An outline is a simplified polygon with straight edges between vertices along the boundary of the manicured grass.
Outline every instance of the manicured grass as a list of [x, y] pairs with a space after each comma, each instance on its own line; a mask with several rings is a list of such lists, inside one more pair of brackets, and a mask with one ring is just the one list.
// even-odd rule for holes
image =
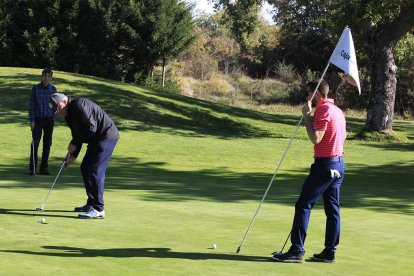
[[[40, 69], [0, 68], [0, 139], [1, 147], [0, 170], [0, 274], [17, 275], [276, 275], [410, 275], [414, 268], [411, 257], [414, 205], [414, 123], [409, 121], [396, 121], [394, 127], [398, 133], [407, 138], [405, 143], [389, 142], [366, 142], [352, 139], [363, 125], [362, 118], [348, 118], [350, 137], [346, 145], [346, 160], [347, 170], [342, 190], [342, 235], [337, 254], [338, 263], [333, 265], [308, 262], [301, 265], [269, 262], [270, 253], [281, 248], [290, 230], [295, 201], [312, 159], [312, 147], [302, 126], [286, 157], [248, 238], [239, 254], [235, 253], [300, 117], [299, 113], [289, 114], [267, 114], [213, 104], [180, 96], [145, 90], [131, 85], [56, 71], [54, 81], [60, 93], [88, 97], [100, 103], [116, 121], [121, 131], [121, 137], [108, 170], [105, 195], [107, 218], [103, 220], [79, 220], [71, 209], [85, 202], [85, 194], [77, 162], [60, 176], [43, 212], [34, 211], [43, 201], [59, 168], [70, 138], [70, 132], [61, 119], [56, 125], [50, 161], [52, 175], [31, 177], [27, 173], [30, 139], [30, 132], [27, 120], [27, 103], [31, 85], [39, 79]], [[320, 201], [313, 211], [306, 243], [307, 257], [323, 248], [325, 218]], [[209, 249], [212, 243], [218, 244], [217, 250]], [[37, 223], [43, 216], [48, 224]]]

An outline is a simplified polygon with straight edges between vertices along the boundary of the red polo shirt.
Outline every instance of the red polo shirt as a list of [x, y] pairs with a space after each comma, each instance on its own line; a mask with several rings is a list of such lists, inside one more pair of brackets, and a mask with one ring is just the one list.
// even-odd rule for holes
[[334, 105], [334, 100], [328, 98], [323, 101], [318, 103], [314, 113], [314, 130], [325, 131], [325, 133], [320, 143], [314, 145], [314, 158], [321, 157], [325, 158], [329, 157], [342, 156], [343, 154], [343, 148], [344, 142], [346, 138], [346, 123], [344, 115], [342, 111], [338, 107]]

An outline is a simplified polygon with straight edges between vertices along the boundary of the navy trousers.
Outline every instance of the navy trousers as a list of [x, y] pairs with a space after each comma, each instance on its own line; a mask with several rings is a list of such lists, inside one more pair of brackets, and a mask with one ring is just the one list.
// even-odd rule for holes
[[[32, 132], [32, 142], [30, 152], [30, 159], [29, 170], [32, 171], [34, 167], [37, 168], [38, 158], [38, 150], [41, 138], [43, 132], [43, 143], [42, 158], [40, 168], [48, 168], [48, 160], [52, 143], [52, 137], [53, 133], [54, 123], [53, 117], [46, 117], [44, 118], [35, 118], [35, 126]], [[33, 167], [33, 146], [34, 148], [34, 161], [35, 163]]]
[[[290, 251], [294, 253], [305, 253], [304, 246], [311, 211], [314, 205], [321, 195], [323, 195], [324, 207], [326, 216], [325, 247], [328, 250], [335, 251], [336, 247], [339, 243], [340, 233], [340, 189], [344, 176], [344, 164], [342, 156], [333, 158], [317, 158], [311, 166], [309, 174], [302, 187], [301, 193], [295, 205], [295, 212], [291, 235], [291, 241], [292, 245]], [[337, 170], [341, 176], [339, 177], [332, 175], [331, 170]]]
[[92, 206], [96, 210], [100, 212], [104, 209], [104, 186], [106, 170], [117, 142], [117, 140], [103, 140], [98, 142], [88, 144], [87, 150], [81, 164], [81, 170], [84, 182], [84, 184], [87, 196], [87, 205]]

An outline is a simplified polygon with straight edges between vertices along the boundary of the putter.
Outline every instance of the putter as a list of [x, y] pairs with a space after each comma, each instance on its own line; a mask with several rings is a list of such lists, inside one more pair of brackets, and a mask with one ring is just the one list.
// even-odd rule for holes
[[32, 131], [32, 154], [33, 170], [33, 175], [36, 176], [35, 163], [35, 157], [34, 152], [35, 154], [34, 146], [34, 142], [33, 129]]
[[35, 210], [38, 211], [44, 211], [44, 207], [53, 188], [62, 170], [65, 164], [66, 158], [66, 156], [63, 161], [59, 171], [55, 178], [53, 183], [48, 192], [41, 206], [42, 207], [36, 207]]
[[276, 251], [272, 253], [272, 255], [276, 254], [280, 255], [282, 254], [287, 242], [289, 239], [291, 235], [291, 232], [290, 232], [281, 250], [282, 251]]

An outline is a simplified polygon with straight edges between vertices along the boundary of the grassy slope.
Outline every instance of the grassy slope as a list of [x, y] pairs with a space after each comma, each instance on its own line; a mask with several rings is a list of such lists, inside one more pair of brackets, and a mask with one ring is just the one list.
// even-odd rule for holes
[[[343, 229], [336, 266], [308, 262], [303, 265], [290, 265], [268, 262], [269, 253], [281, 248], [291, 225], [293, 206], [311, 161], [312, 148], [301, 127], [289, 151], [255, 224], [240, 254], [234, 253], [255, 211], [299, 119], [299, 114], [265, 114], [213, 104], [180, 96], [144, 90], [136, 86], [56, 71], [54, 81], [59, 91], [72, 96], [85, 96], [101, 104], [116, 121], [121, 131], [121, 138], [107, 174], [106, 195], [107, 219], [100, 221], [77, 220], [71, 209], [85, 200], [78, 164], [63, 172], [46, 205], [47, 212], [37, 213], [31, 210], [41, 204], [54, 178], [44, 176], [30, 177], [26, 175], [30, 140], [26, 109], [31, 85], [39, 80], [39, 69], [0, 68], [0, 139], [1, 143], [0, 174], [0, 257], [2, 264], [0, 271], [6, 274], [49, 274], [57, 272], [69, 275], [153, 274], [232, 275], [300, 274], [369, 275], [410, 274], [414, 267], [409, 257], [414, 243], [412, 237], [414, 206], [413, 202], [414, 126], [412, 122], [395, 121], [395, 129], [408, 138], [408, 143], [371, 143], [349, 140], [346, 146], [347, 175], [342, 192]], [[325, 216], [319, 202], [312, 215], [306, 246], [308, 256], [322, 248]], [[56, 126], [50, 161], [52, 172], [57, 172], [70, 136], [68, 129], [61, 120]], [[348, 118], [348, 131], [355, 134], [363, 124], [362, 119]], [[48, 225], [36, 223], [42, 217], [46, 218]], [[216, 250], [207, 249], [212, 242], [219, 246]]]

